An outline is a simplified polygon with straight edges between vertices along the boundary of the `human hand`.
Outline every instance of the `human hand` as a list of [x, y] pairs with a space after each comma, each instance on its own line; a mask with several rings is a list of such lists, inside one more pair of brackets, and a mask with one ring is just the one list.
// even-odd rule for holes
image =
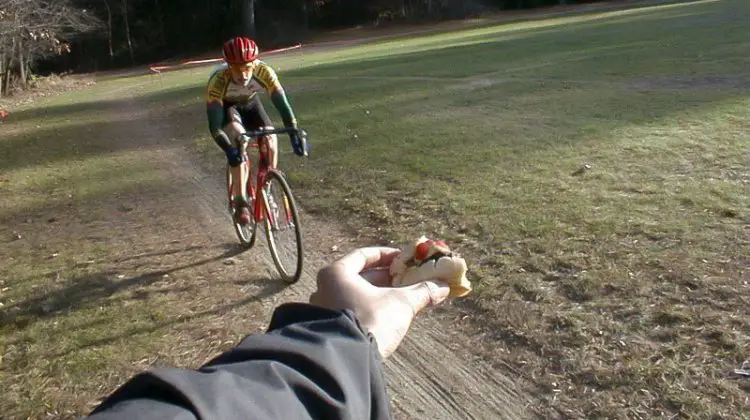
[[419, 311], [427, 307], [441, 303], [448, 296], [450, 289], [446, 284], [439, 281], [427, 281], [405, 287], [397, 288], [391, 287], [392, 278], [389, 273], [389, 265], [401, 251], [395, 248], [381, 247], [370, 247], [357, 249], [319, 271], [317, 278], [317, 289], [310, 297], [310, 304], [337, 310], [350, 309], [355, 313], [363, 326], [375, 337], [382, 357], [388, 357], [394, 352], [405, 336], [413, 319]]
[[296, 132], [290, 132], [289, 135], [292, 147], [295, 154], [299, 156], [306, 156], [306, 150], [305, 150], [307, 146], [305, 140]]

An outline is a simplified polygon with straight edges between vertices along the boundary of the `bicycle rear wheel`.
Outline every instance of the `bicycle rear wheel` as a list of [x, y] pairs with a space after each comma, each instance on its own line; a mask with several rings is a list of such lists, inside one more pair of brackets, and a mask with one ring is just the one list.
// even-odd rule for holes
[[301, 234], [301, 227], [295, 200], [292, 194], [291, 189], [283, 175], [277, 171], [269, 171], [263, 188], [264, 206], [266, 216], [264, 221], [270, 253], [275, 264], [284, 281], [289, 284], [296, 283], [301, 277], [303, 266], [303, 250]]
[[[249, 249], [253, 247], [257, 238], [257, 224], [252, 216], [250, 222], [245, 225], [238, 223], [234, 216], [234, 204], [231, 195], [233, 181], [230, 170], [228, 168], [226, 172], [228, 190], [229, 192], [229, 210], [235, 231], [240, 242], [244, 247]], [[252, 198], [248, 190], [248, 199]], [[252, 206], [251, 204], [250, 209], [252, 215]]]

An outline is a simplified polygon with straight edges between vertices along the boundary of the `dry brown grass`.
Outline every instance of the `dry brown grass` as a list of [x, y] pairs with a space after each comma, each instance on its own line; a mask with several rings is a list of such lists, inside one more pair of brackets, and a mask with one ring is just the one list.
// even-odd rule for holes
[[[714, 84], [711, 88], [677, 89], [688, 80], [735, 80], [747, 70], [747, 9], [741, 0], [728, 0], [585, 18], [441, 35], [445, 48], [436, 52], [433, 38], [418, 38], [334, 52], [284, 57], [276, 60], [301, 120], [313, 137], [313, 158], [305, 163], [293, 159], [281, 138], [282, 156], [297, 194], [307, 210], [337, 222], [346, 220], [358, 235], [400, 242], [423, 233], [444, 238], [468, 258], [476, 292], [436, 314], [470, 334], [450, 347], [464, 347], [519, 379], [538, 400], [531, 409], [543, 418], [742, 418], [750, 405], [748, 379], [732, 375], [750, 355], [750, 253], [749, 99], [744, 85]], [[175, 221], [195, 216], [178, 211], [181, 217], [164, 219], [133, 204], [145, 189], [156, 208], [170, 208], [163, 174], [147, 143], [124, 154], [115, 153], [84, 134], [105, 126], [119, 133], [127, 121], [107, 120], [107, 107], [85, 108], [90, 124], [75, 128], [75, 118], [62, 119], [48, 131], [36, 132], [34, 117], [0, 140], [3, 195], [15, 197], [3, 209], [2, 256], [2, 295], [2, 381], [12, 386], [0, 399], [0, 412], [41, 417], [45, 411], [71, 417], [140, 367], [153, 363], [196, 363], [252, 328], [268, 309], [254, 301], [237, 310], [240, 274], [227, 274], [223, 284], [213, 284], [214, 273], [226, 271], [220, 246], [205, 250], [206, 233], [187, 231], [181, 242], [158, 248], [160, 231], [138, 231], [137, 221], [148, 217], [167, 232], [179, 229]], [[157, 109], [181, 109], [176, 124], [200, 134], [202, 151], [217, 152], [205, 138], [199, 105], [204, 73], [194, 71], [164, 75], [165, 91], [143, 100]], [[479, 77], [503, 81], [460, 90], [452, 87]], [[23, 129], [40, 137], [48, 142], [25, 143]], [[115, 226], [122, 242], [109, 242], [104, 234]], [[130, 91], [128, 81], [112, 81], [120, 95]], [[19, 153], [19, 144], [42, 145], [31, 153]], [[105, 194], [113, 183], [123, 194]], [[102, 235], [75, 236], [93, 229]], [[461, 67], [445, 66], [447, 56]], [[203, 266], [183, 266], [207, 258]], [[13, 229], [25, 239], [13, 240]], [[24, 225], [26, 211], [33, 223]]]
[[[194, 172], [174, 170], [190, 162], [168, 138], [154, 137], [160, 112], [144, 113], [132, 96], [145, 94], [141, 80], [124, 82], [128, 92], [112, 99], [112, 89], [122, 93], [123, 83], [104, 83], [79, 94], [60, 96], [43, 108], [18, 110], [12, 123], [0, 128], [0, 194], [3, 198], [0, 214], [0, 391], [0, 418], [78, 418], [135, 373], [154, 365], [197, 367], [239, 341], [242, 336], [263, 329], [274, 304], [268, 299], [282, 290], [282, 282], [265, 277], [263, 272], [252, 269], [252, 255], [239, 255], [228, 218], [217, 217], [213, 208], [223, 208], [221, 203], [200, 204], [208, 198], [191, 183]], [[158, 130], [169, 133], [172, 129], [164, 124]]]
[[[750, 156], [747, 69], [746, 9], [737, 1], [697, 3], [573, 23], [562, 20], [555, 29], [513, 28], [516, 37], [508, 41], [502, 28], [440, 36], [444, 50], [423, 50], [433, 37], [366, 47], [346, 54], [390, 52], [365, 62], [345, 62], [292, 71], [287, 77], [302, 84], [338, 74], [347, 83], [328, 81], [328, 89], [295, 97], [298, 104], [317, 104], [306, 118], [321, 119], [314, 167], [302, 167], [295, 179], [304, 202], [321, 215], [346, 220], [362, 234], [398, 243], [425, 234], [445, 238], [468, 259], [476, 291], [439, 316], [472, 332], [471, 346], [499, 368], [533, 384], [527, 389], [539, 400], [532, 409], [542, 418], [746, 418], [750, 401], [748, 379], [733, 374], [750, 356]], [[479, 78], [499, 81], [472, 85]], [[458, 66], [444, 66], [447, 56]], [[349, 110], [334, 106], [348, 102]]]

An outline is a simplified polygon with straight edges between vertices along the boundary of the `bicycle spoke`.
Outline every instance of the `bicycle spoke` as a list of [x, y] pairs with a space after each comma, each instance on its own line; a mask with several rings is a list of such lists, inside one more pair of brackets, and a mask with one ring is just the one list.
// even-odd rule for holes
[[271, 253], [275, 263], [285, 281], [294, 282], [298, 280], [302, 269], [302, 249], [299, 225], [293, 199], [288, 185], [280, 174], [269, 174], [265, 191], [267, 191], [266, 208], [269, 218], [266, 224], [268, 241]]

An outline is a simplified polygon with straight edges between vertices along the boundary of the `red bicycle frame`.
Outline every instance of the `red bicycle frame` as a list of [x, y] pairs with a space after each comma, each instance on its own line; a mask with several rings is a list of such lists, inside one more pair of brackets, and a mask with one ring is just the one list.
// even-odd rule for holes
[[[242, 144], [243, 165], [247, 166], [247, 184], [246, 189], [248, 197], [254, 198], [253, 207], [253, 216], [256, 223], [263, 221], [264, 208], [265, 202], [261, 199], [263, 195], [261, 191], [264, 184], [265, 184], [268, 172], [278, 170], [269, 168], [268, 151], [268, 141], [266, 135], [294, 132], [299, 130], [295, 128], [281, 128], [279, 129], [264, 129], [246, 132], [247, 137], [256, 139], [254, 143], [246, 143]], [[254, 185], [251, 179], [250, 164], [247, 148], [257, 148], [259, 151], [259, 160], [258, 169], [256, 177], [256, 185]], [[284, 196], [284, 206], [287, 223], [291, 223], [291, 214], [286, 196]], [[233, 178], [228, 189], [229, 201], [232, 205], [232, 211], [234, 211], [234, 203], [232, 199], [232, 193], [235, 181]], [[273, 213], [269, 211], [269, 223], [273, 226], [277, 226]]]

